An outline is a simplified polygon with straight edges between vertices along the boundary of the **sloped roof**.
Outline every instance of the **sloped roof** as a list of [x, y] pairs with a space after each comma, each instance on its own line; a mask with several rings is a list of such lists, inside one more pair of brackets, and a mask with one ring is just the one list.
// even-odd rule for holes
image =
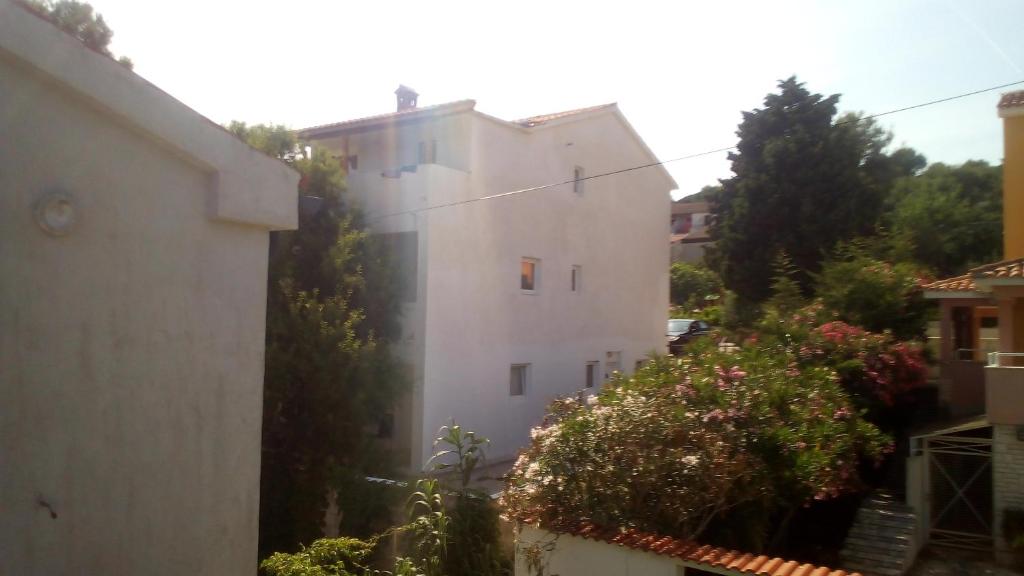
[[534, 116], [512, 121], [512, 123], [527, 127], [532, 127], [537, 126], [559, 119], [608, 108], [616, 106], [614, 102], [600, 105], [547, 114]]
[[922, 288], [927, 291], [938, 292], [973, 292], [978, 290], [978, 282], [1000, 279], [1024, 279], [1024, 258], [1020, 258], [992, 263], [973, 268], [966, 274], [925, 284]]
[[297, 131], [300, 137], [308, 138], [325, 135], [329, 133], [342, 132], [376, 125], [393, 123], [431, 116], [440, 116], [445, 114], [475, 109], [475, 100], [467, 99], [452, 102], [420, 107], [399, 111], [365, 117], [304, 128]]
[[711, 238], [706, 228], [696, 232], [692, 231], [684, 234], [670, 234], [670, 244], [681, 243], [685, 244], [690, 243], [707, 242], [711, 242]]
[[682, 214], [705, 213], [710, 213], [710, 204], [707, 202], [672, 202], [672, 214]]
[[1019, 107], [1024, 107], [1024, 90], [1003, 94], [998, 105], [1000, 109]]
[[588, 522], [582, 522], [576, 526], [554, 530], [561, 533], [676, 558], [687, 562], [712, 568], [729, 570], [739, 573], [766, 576], [859, 576], [861, 574], [827, 568], [776, 557], [746, 553], [740, 551], [700, 544], [696, 542], [648, 533], [632, 529], [609, 529], [600, 527]]

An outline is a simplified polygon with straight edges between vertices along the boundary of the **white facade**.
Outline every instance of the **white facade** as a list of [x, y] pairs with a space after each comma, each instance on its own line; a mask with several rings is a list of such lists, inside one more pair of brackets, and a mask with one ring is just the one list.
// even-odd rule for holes
[[[451, 419], [491, 440], [488, 457], [494, 462], [512, 458], [529, 440], [529, 430], [540, 423], [549, 401], [574, 393], [585, 386], [588, 362], [599, 363], [597, 386], [607, 370], [617, 367], [628, 372], [651, 351], [664, 352], [667, 313], [669, 248], [663, 234], [675, 183], [660, 166], [481, 201], [460, 202], [573, 179], [577, 169], [591, 176], [651, 162], [655, 159], [613, 104], [525, 126], [499, 120], [473, 110], [472, 100], [434, 108], [397, 114], [372, 122], [355, 122], [304, 131], [304, 137], [356, 160], [347, 180], [350, 192], [362, 203], [375, 233], [414, 232], [417, 264], [405, 263], [405, 281], [416, 285], [415, 301], [405, 306], [403, 349], [415, 372], [411, 414], [400, 416], [395, 429], [412, 443], [412, 469], [418, 469], [430, 455], [436, 430]], [[537, 271], [535, 291], [521, 289], [522, 259], [533, 260]], [[511, 395], [513, 366], [525, 366], [525, 394]]]
[[[109, 58], [98, 54], [8, 0], [0, 2], [0, 277], [0, 575], [66, 574], [249, 575], [256, 573], [268, 231], [295, 227], [298, 175], [282, 163], [262, 155]], [[56, 194], [72, 202], [73, 225], [62, 228], [67, 212], [55, 211], [48, 230], [37, 224], [37, 207]]]

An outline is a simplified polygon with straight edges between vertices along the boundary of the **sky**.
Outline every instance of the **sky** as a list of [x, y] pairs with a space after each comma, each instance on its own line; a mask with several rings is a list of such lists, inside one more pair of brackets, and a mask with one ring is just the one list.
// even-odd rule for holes
[[[477, 110], [508, 120], [615, 101], [660, 160], [734, 145], [742, 111], [758, 108], [780, 79], [795, 75], [813, 92], [841, 95], [840, 110], [876, 113], [1024, 79], [1024, 43], [1019, 35], [1024, 9], [1022, 0], [696, 1], [653, 2], [483, 1], [294, 0], [287, 2], [208, 0], [89, 0], [114, 31], [112, 52], [132, 58], [138, 73], [213, 121], [271, 122], [297, 128], [394, 111], [394, 90], [401, 82], [418, 90], [420, 106], [470, 98], [477, 101]], [[998, 91], [881, 118], [881, 124], [893, 133], [893, 146], [910, 145], [933, 162], [960, 163], [973, 158], [1001, 162], [1002, 138], [996, 107]], [[725, 153], [667, 164], [679, 187], [675, 197], [691, 194], [732, 174]]]

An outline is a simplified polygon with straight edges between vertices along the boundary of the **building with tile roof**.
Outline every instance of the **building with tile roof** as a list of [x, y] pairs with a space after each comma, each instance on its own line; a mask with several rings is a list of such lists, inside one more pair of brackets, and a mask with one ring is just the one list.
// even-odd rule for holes
[[920, 522], [921, 545], [926, 542], [993, 551], [1004, 559], [1010, 554], [1003, 528], [1003, 513], [1010, 508], [1024, 509], [1024, 382], [1024, 90], [1003, 95], [996, 108], [1004, 126], [1003, 203], [1003, 260], [974, 268], [961, 275], [923, 285], [925, 296], [938, 302], [940, 311], [940, 394], [955, 418], [974, 417], [970, 425], [919, 433], [912, 442], [914, 453], [908, 461], [908, 502], [916, 508]]
[[670, 252], [672, 262], [698, 263], [703, 261], [705, 248], [713, 244], [710, 235], [711, 213], [710, 204], [706, 202], [685, 202], [685, 198], [673, 203], [672, 207], [670, 225]]
[[328, 149], [346, 163], [349, 194], [362, 205], [373, 232], [394, 249], [404, 305], [401, 353], [412, 369], [413, 389], [410, 400], [395, 412], [392, 445], [417, 471], [430, 456], [437, 429], [451, 420], [492, 440], [487, 456], [494, 462], [512, 458], [529, 439], [529, 429], [539, 423], [550, 400], [583, 389], [595, 391], [606, 376], [617, 370], [628, 372], [652, 350], [664, 350], [667, 313], [669, 248], [663, 237], [675, 183], [661, 165], [601, 178], [601, 174], [658, 161], [615, 104], [606, 104], [506, 121], [478, 111], [473, 99], [420, 107], [416, 92], [404, 86], [397, 91], [394, 112], [299, 130], [298, 135], [312, 146]]
[[713, 574], [728, 576], [860, 576], [859, 572], [850, 572], [781, 558], [749, 553], [628, 529], [610, 529], [604, 528], [582, 521], [579, 525], [554, 529], [544, 529], [529, 524], [521, 525], [518, 537], [516, 560], [516, 574], [530, 574], [527, 550], [537, 550], [539, 559], [545, 566], [546, 572], [563, 576], [619, 576], [623, 574], [642, 574], [646, 576], [679, 576]]

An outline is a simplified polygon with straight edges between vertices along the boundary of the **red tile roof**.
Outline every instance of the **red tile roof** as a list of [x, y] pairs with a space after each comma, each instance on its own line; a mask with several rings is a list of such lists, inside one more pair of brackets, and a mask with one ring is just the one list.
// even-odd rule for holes
[[750, 574], [764, 576], [862, 576], [858, 573], [854, 573], [785, 560], [781, 558], [758, 555], [707, 545], [702, 545], [696, 542], [647, 533], [633, 529], [609, 529], [600, 527], [588, 522], [583, 522], [576, 526], [555, 530], [557, 532], [662, 555], [679, 558], [684, 561], [709, 567], [734, 571], [739, 574]]
[[969, 273], [973, 276], [980, 279], [1001, 278], [1024, 278], [1024, 258], [1020, 258], [985, 265], [971, 269]]
[[998, 105], [998, 108], [1003, 109], [1017, 107], [1024, 107], [1024, 90], [1003, 94]]
[[474, 109], [475, 105], [475, 100], [462, 100], [452, 102], [415, 108], [338, 122], [314, 126], [298, 130], [300, 136], [307, 137], [326, 132], [339, 132], [372, 125], [389, 123], [426, 116], [437, 115], [447, 112], [451, 112]]
[[971, 292], [977, 290], [977, 281], [1006, 278], [1024, 278], [1024, 258], [993, 263], [973, 268], [966, 274], [925, 284], [922, 288], [927, 291], [944, 292]]
[[540, 115], [512, 121], [513, 123], [528, 127], [538, 126], [557, 119], [616, 106], [615, 102], [601, 105], [594, 106], [559, 112], [550, 114]]
[[707, 202], [677, 202], [672, 202], [671, 213], [674, 214], [683, 214], [706, 213], [710, 213], [710, 204]]

